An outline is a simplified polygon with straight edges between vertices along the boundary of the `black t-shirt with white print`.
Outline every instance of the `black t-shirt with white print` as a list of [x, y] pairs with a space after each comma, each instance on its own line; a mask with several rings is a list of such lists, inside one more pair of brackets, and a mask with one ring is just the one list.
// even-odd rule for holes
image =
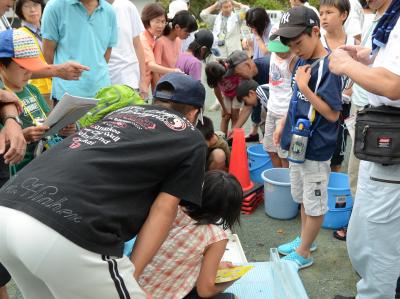
[[101, 121], [76, 133], [35, 159], [4, 186], [0, 191], [0, 205], [15, 209], [30, 215], [58, 232], [76, 244], [90, 251], [116, 256], [122, 255], [123, 244], [139, 232], [157, 195], [162, 191], [188, 202], [200, 205], [206, 152], [206, 144], [201, 134], [191, 123], [178, 113], [155, 106], [131, 106], [112, 112]]

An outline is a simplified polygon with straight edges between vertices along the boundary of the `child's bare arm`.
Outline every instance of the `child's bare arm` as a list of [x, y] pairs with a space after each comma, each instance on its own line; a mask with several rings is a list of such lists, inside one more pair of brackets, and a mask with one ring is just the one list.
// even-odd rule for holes
[[131, 260], [135, 266], [135, 271], [134, 276], [137, 281], [143, 270], [152, 259], [157, 252], [168, 235], [173, 222], [176, 217], [178, 206], [180, 199], [162, 191], [157, 197], [151, 207], [150, 212], [146, 220], [139, 233], [131, 256]]
[[226, 114], [226, 108], [224, 102], [222, 93], [219, 87], [218, 86], [214, 88], [214, 93], [217, 99], [221, 106], [223, 112], [224, 111]]
[[334, 122], [338, 120], [341, 111], [336, 111], [331, 108], [325, 101], [311, 90], [308, 85], [311, 75], [311, 69], [310, 65], [305, 65], [303, 66], [299, 66], [297, 69], [295, 78], [298, 88], [309, 101], [315, 109], [317, 111], [326, 119], [329, 121]]
[[279, 146], [282, 135], [283, 130], [286, 122], [287, 115], [279, 121], [279, 123], [276, 128], [273, 134], [273, 141], [275, 146]]
[[196, 286], [197, 290], [199, 296], [206, 298], [214, 296], [222, 292], [231, 285], [227, 283], [219, 284], [215, 284], [215, 281], [219, 265], [225, 250], [228, 240], [222, 240], [212, 244], [206, 249], [202, 263], [200, 273], [197, 282]]

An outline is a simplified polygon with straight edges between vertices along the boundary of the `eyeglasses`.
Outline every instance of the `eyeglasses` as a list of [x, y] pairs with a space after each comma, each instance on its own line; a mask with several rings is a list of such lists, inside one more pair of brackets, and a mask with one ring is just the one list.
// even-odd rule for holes
[[151, 22], [157, 25], [166, 25], [167, 21], [166, 23], [166, 20], [162, 20], [154, 19], [149, 22]]
[[26, 3], [22, 5], [22, 8], [25, 9], [32, 9], [32, 8], [36, 9], [41, 8], [41, 4], [39, 3], [33, 2], [31, 3]]

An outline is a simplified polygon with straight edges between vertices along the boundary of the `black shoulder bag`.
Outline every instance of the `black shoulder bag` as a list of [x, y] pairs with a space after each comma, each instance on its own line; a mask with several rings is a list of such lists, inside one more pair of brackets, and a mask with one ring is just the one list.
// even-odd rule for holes
[[354, 154], [359, 159], [379, 163], [386, 165], [395, 164], [400, 164], [400, 108], [388, 106], [381, 106], [377, 107], [368, 107], [358, 112], [356, 117]]

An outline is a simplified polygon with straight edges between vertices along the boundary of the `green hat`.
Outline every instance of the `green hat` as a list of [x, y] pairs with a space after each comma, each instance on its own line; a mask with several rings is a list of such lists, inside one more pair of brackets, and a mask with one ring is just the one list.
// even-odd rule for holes
[[276, 34], [274, 33], [280, 28], [276, 25], [271, 28], [269, 35], [268, 49], [270, 52], [281, 53], [286, 53], [290, 51], [289, 47], [285, 45], [280, 41], [280, 37], [278, 36], [276, 37], [272, 35]]
[[279, 39], [271, 40], [268, 43], [268, 49], [270, 52], [281, 53], [286, 53], [290, 51], [289, 47], [283, 44]]

